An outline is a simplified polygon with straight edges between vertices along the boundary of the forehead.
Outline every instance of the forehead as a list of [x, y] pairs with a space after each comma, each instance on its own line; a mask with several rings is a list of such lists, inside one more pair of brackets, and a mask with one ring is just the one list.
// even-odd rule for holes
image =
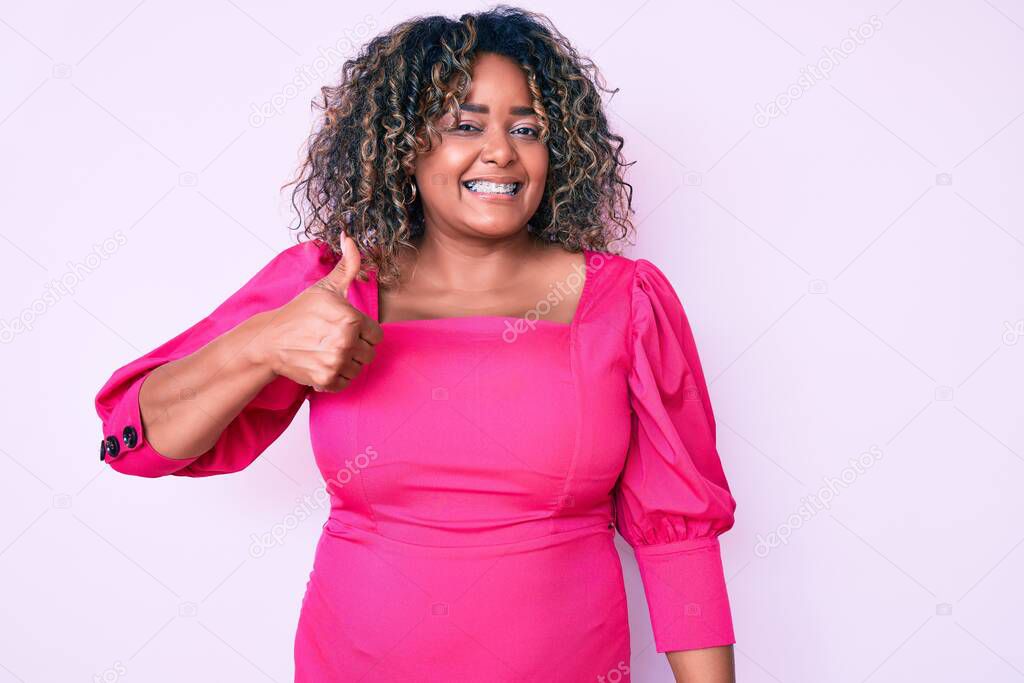
[[525, 73], [516, 62], [505, 56], [492, 53], [481, 53], [474, 60], [472, 72], [473, 79], [466, 101], [486, 104], [492, 107], [492, 113], [495, 106], [500, 107], [499, 112], [504, 111], [510, 105], [530, 105], [531, 97]]

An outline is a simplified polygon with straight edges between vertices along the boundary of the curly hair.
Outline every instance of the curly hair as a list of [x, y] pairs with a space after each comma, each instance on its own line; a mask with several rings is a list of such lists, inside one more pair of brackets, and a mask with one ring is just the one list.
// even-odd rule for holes
[[612, 242], [627, 238], [632, 230], [632, 186], [623, 180], [620, 170], [633, 164], [622, 161], [623, 138], [610, 132], [599, 91], [610, 92], [593, 62], [579, 54], [544, 15], [499, 4], [488, 11], [463, 14], [458, 21], [442, 16], [415, 17], [370, 40], [357, 55], [343, 64], [340, 84], [322, 87], [312, 106], [318, 119], [304, 149], [304, 159], [295, 179], [283, 187], [293, 186], [291, 202], [306, 237], [324, 240], [338, 254], [343, 230], [358, 244], [364, 265], [358, 276], [365, 280], [367, 266], [372, 266], [384, 287], [398, 281], [396, 258], [400, 246], [424, 232], [424, 213], [413, 175], [416, 154], [431, 151], [436, 120], [448, 112], [458, 118], [470, 86], [473, 61], [478, 53], [495, 53], [510, 58], [522, 67], [550, 160], [543, 197], [527, 228], [538, 241], [559, 242], [569, 251], [588, 249], [608, 252]]

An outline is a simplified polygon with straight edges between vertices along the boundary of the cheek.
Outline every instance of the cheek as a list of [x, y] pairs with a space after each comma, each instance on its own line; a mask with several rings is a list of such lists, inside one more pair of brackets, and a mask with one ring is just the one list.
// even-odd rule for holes
[[458, 190], [459, 181], [473, 162], [473, 157], [458, 149], [453, 145], [446, 145], [435, 149], [433, 153], [424, 157], [417, 164], [416, 179], [422, 191], [437, 195]]
[[549, 162], [549, 154], [546, 146], [540, 145], [530, 145], [532, 146], [520, 150], [520, 161], [527, 172], [532, 182], [537, 183], [542, 183], [547, 174]]
[[520, 157], [522, 163], [530, 179], [530, 193], [538, 199], [543, 194], [549, 165], [549, 159], [546, 147], [538, 151], [534, 151], [529, 154], [525, 154]]

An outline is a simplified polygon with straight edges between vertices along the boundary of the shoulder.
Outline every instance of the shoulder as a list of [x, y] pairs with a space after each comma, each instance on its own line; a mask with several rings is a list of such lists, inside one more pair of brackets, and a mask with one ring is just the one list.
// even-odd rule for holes
[[590, 260], [598, 281], [594, 289], [600, 290], [594, 297], [604, 299], [603, 308], [617, 311], [616, 317], [622, 320], [631, 337], [639, 335], [656, 333], [669, 325], [686, 322], [686, 316], [680, 296], [665, 271], [654, 262], [645, 258], [632, 258], [627, 256], [592, 252]]
[[329, 271], [337, 262], [340, 257], [326, 241], [315, 239], [301, 241], [280, 251], [272, 260], [270, 265], [287, 268], [291, 267], [301, 270], [315, 270], [320, 267]]
[[651, 304], [670, 305], [674, 306], [679, 304], [679, 296], [668, 276], [657, 264], [641, 257], [633, 261], [634, 266], [631, 281], [631, 293], [635, 310], [638, 304]]
[[608, 291], [631, 302], [644, 295], [665, 294], [675, 297], [676, 293], [668, 277], [660, 267], [650, 260], [643, 258], [633, 258], [625, 255], [600, 252], [589, 252], [587, 263], [587, 275], [599, 283], [600, 288]]
[[246, 309], [281, 305], [325, 275], [332, 269], [337, 260], [328, 244], [318, 240], [312, 240], [298, 243], [283, 249], [274, 254], [232, 295], [218, 307], [217, 313], [236, 308]]
[[254, 279], [272, 281], [301, 288], [307, 287], [328, 273], [340, 258], [328, 243], [319, 239], [304, 240], [281, 250], [266, 263]]

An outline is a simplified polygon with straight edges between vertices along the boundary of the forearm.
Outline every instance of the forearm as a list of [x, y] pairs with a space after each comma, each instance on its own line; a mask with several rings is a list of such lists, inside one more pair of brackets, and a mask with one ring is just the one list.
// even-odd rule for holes
[[276, 376], [263, 360], [256, 343], [257, 334], [266, 323], [266, 312], [252, 317], [224, 333], [193, 353], [154, 369], [144, 382], [139, 393], [139, 405], [144, 429], [152, 448], [171, 459], [185, 459], [200, 455], [212, 448], [226, 427], [243, 409]]
[[673, 651], [665, 653], [673, 672], [676, 683], [735, 683], [735, 674], [734, 651], [732, 645], [681, 651]]

